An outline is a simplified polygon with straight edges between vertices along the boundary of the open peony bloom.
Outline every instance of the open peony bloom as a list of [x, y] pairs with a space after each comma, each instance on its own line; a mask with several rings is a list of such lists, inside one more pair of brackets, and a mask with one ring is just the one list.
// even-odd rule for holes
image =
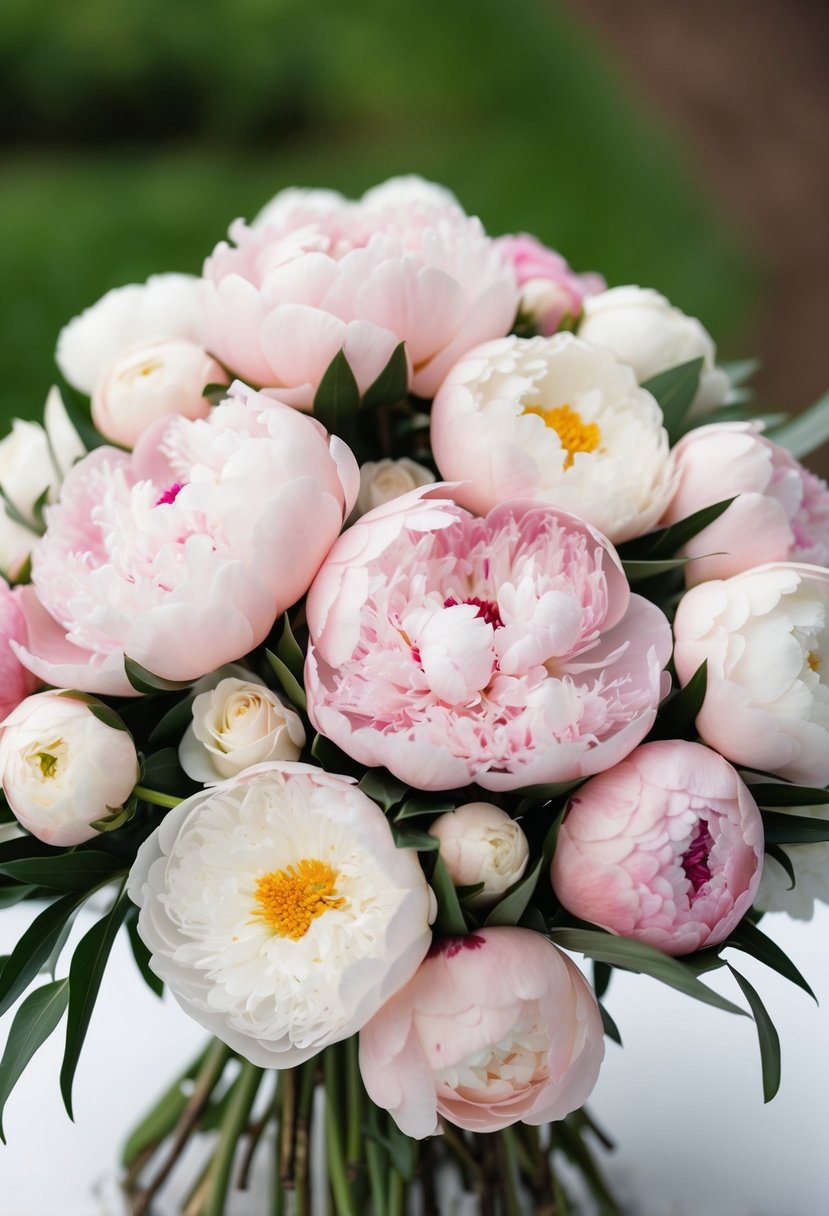
[[9, 805], [21, 825], [37, 838], [53, 846], [73, 846], [94, 838], [98, 833], [92, 824], [120, 808], [127, 800], [140, 776], [136, 747], [130, 734], [97, 718], [86, 700], [64, 691], [47, 691], [28, 697], [0, 725], [0, 780]]
[[143, 437], [132, 454], [99, 447], [71, 470], [63, 485], [60, 502], [46, 509], [47, 529], [32, 560], [32, 584], [21, 597], [29, 630], [29, 646], [15, 648], [24, 664], [47, 683], [114, 695], [132, 694], [124, 669], [125, 655], [157, 675], [174, 680], [192, 680], [247, 653], [267, 636], [277, 616], [304, 594], [341, 527], [358, 489], [358, 469], [350, 450], [315, 421], [241, 387], [205, 420], [163, 419]]
[[800, 464], [785, 449], [765, 438], [756, 422], [733, 422], [706, 425], [687, 433], [674, 450], [678, 487], [661, 522], [668, 525], [726, 498], [737, 497], [725, 512], [684, 546], [681, 554], [694, 559], [685, 567], [688, 584], [729, 576], [768, 562], [788, 560], [826, 566], [829, 562], [829, 487]]
[[138, 931], [152, 954], [151, 965], [189, 1015], [254, 1064], [271, 1068], [290, 1067], [311, 1058], [327, 1045], [352, 1035], [413, 975], [430, 945], [434, 900], [414, 851], [397, 848], [384, 813], [348, 779], [302, 764], [283, 762], [259, 765], [178, 805], [140, 849], [129, 879], [129, 896], [141, 907]]
[[602, 770], [625, 756], [648, 733], [665, 688], [661, 671], [670, 656], [670, 629], [660, 609], [631, 593], [614, 551], [605, 538], [569, 513], [531, 502], [506, 503], [481, 520], [451, 502], [434, 498], [440, 488], [416, 491], [366, 515], [340, 537], [310, 590], [306, 608], [311, 638], [306, 667], [307, 708], [314, 725], [353, 758], [369, 766], [383, 766], [418, 789], [462, 788], [473, 781], [490, 790], [509, 790], [536, 783], [566, 781]]
[[716, 753], [699, 744], [678, 740], [645, 743], [618, 765], [586, 782], [571, 799], [558, 837], [550, 874], [557, 898], [573, 914], [626, 937], [632, 937], [676, 956], [724, 941], [750, 907], [759, 882], [763, 858], [763, 830], [761, 815], [748, 789], [730, 764]]
[[513, 266], [521, 293], [520, 306], [521, 313], [528, 317], [542, 335], [552, 335], [566, 317], [576, 318], [580, 315], [585, 297], [605, 290], [606, 284], [602, 276], [592, 273], [576, 274], [561, 254], [545, 246], [532, 235], [523, 233], [496, 238], [495, 243], [503, 257]]
[[567, 332], [548, 338], [503, 338], [475, 349], [458, 362], [444, 382], [432, 404], [431, 439], [435, 459], [443, 478], [464, 482], [455, 493], [459, 502], [480, 514], [511, 498], [532, 498], [578, 514], [616, 543], [644, 533], [657, 522], [673, 492], [667, 438], [660, 409], [653, 396], [638, 387], [633, 371], [608, 352], [594, 348]]
[[208, 322], [208, 349], [246, 381], [274, 390], [279, 399], [309, 411], [319, 382], [334, 356], [343, 348], [361, 391], [365, 391], [384, 368], [397, 345], [404, 340], [411, 370], [410, 387], [418, 395], [431, 398], [451, 365], [473, 345], [508, 332], [517, 311], [518, 294], [512, 269], [499, 255], [478, 220], [466, 216], [450, 192], [416, 178], [393, 179], [352, 203], [332, 191], [290, 190], [278, 194], [250, 227], [238, 219], [229, 230], [234, 246], [221, 242], [204, 266], [204, 298]]
[[726, 579], [703, 583], [689, 590], [680, 602], [675, 619], [675, 666], [681, 684], [687, 683], [703, 661], [707, 659], [707, 690], [696, 724], [702, 738], [733, 762], [810, 785], [823, 786], [829, 781], [829, 636], [826, 619], [829, 608], [829, 570], [807, 565], [778, 563], [761, 566]]
[[[829, 840], [808, 843], [786, 844], [783, 850], [788, 856], [795, 876], [794, 887], [784, 867], [772, 856], [767, 856], [754, 904], [757, 909], [764, 912], [784, 912], [795, 919], [810, 920], [814, 913], [815, 900], [829, 905]], [[829, 821], [829, 805], [790, 808], [794, 815]], [[786, 808], [780, 808], [781, 813], [787, 813]]]
[[26, 621], [20, 605], [20, 590], [11, 590], [6, 582], [0, 576], [0, 723], [25, 698], [38, 686], [39, 680], [22, 665], [11, 647], [12, 642], [25, 645], [27, 638]]
[[389, 1112], [404, 1134], [420, 1139], [439, 1131], [439, 1117], [472, 1132], [492, 1132], [521, 1120], [533, 1126], [560, 1119], [584, 1103], [595, 1084], [604, 1052], [602, 1023], [595, 996], [575, 964], [540, 934], [517, 927], [487, 928], [468, 936], [438, 940], [412, 980], [365, 1026], [360, 1035], [360, 1070], [370, 1099]]

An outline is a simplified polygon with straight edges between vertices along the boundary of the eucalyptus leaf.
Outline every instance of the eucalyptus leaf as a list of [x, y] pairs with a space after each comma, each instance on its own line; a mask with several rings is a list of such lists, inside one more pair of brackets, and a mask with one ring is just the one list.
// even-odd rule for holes
[[829, 390], [809, 408], [793, 419], [770, 433], [769, 438], [784, 447], [794, 456], [799, 459], [809, 454], [829, 439]]
[[37, 1050], [54, 1031], [61, 1019], [66, 1008], [69, 994], [69, 983], [66, 978], [42, 986], [28, 995], [16, 1012], [0, 1064], [0, 1139], [5, 1144], [6, 1140], [2, 1122], [4, 1109], [9, 1096]]
[[151, 694], [157, 692], [179, 691], [192, 686], [193, 681], [180, 681], [170, 680], [155, 674], [125, 655], [124, 660], [125, 673], [132, 687], [141, 694]]
[[54, 857], [32, 858], [0, 863], [0, 872], [21, 882], [56, 890], [75, 891], [87, 891], [109, 878], [113, 878], [124, 871], [124, 862], [111, 854], [90, 849], [62, 853]]
[[0, 978], [0, 1015], [8, 1010], [25, 990], [49, 958], [64, 929], [66, 922], [87, 897], [87, 893], [79, 894], [73, 892], [55, 901], [39, 914], [19, 940], [8, 959]]
[[316, 392], [313, 403], [313, 414], [329, 432], [342, 436], [350, 430], [352, 420], [360, 407], [360, 394], [356, 379], [345, 355], [343, 348], [334, 357], [323, 375]]
[[438, 854], [435, 861], [430, 883], [437, 899], [438, 911], [433, 927], [435, 933], [444, 936], [464, 936], [467, 932], [467, 926], [458, 896], [444, 863]]
[[307, 710], [307, 697], [303, 686], [285, 662], [276, 654], [268, 649], [265, 654], [281, 688], [293, 705], [303, 711]]
[[408, 364], [404, 342], [400, 342], [393, 352], [387, 364], [363, 395], [362, 406], [369, 409], [377, 409], [394, 403], [400, 400], [406, 395], [408, 387]]
[[815, 994], [799, 970], [780, 947], [769, 938], [755, 925], [745, 918], [730, 934], [724, 945], [736, 948], [760, 961], [803, 990], [817, 1002]]
[[641, 387], [651, 393], [657, 401], [662, 411], [664, 425], [673, 444], [683, 433], [683, 423], [698, 389], [704, 360], [701, 356], [662, 372], [642, 383]]
[[539, 860], [531, 871], [511, 887], [487, 915], [484, 923], [486, 927], [499, 926], [513, 926], [518, 924], [533, 895], [542, 867], [542, 859]]
[[761, 1057], [762, 1077], [764, 1100], [767, 1103], [773, 1099], [779, 1088], [781, 1076], [781, 1060], [779, 1035], [759, 995], [752, 985], [729, 962], [728, 967], [745, 996], [750, 1008], [756, 1025]]

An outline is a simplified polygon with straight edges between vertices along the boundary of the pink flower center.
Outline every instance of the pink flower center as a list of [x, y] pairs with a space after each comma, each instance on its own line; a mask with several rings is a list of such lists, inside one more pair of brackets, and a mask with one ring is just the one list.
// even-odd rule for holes
[[155, 503], [156, 506], [160, 505], [173, 503], [186, 483], [179, 482], [175, 482], [164, 490]]
[[713, 844], [713, 839], [704, 820], [700, 820], [695, 834], [688, 848], [682, 857], [682, 865], [684, 873], [691, 883], [695, 897], [704, 884], [710, 880], [711, 874], [708, 864], [708, 856]]
[[494, 629], [502, 628], [503, 624], [498, 605], [495, 601], [481, 599], [477, 597], [468, 597], [461, 601], [449, 595], [444, 601], [444, 608], [455, 606], [460, 603], [473, 605], [478, 608], [478, 616], [482, 618]]

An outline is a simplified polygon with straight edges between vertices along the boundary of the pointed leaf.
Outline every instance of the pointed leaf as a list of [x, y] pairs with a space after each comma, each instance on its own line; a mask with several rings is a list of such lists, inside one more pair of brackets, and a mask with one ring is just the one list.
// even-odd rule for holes
[[266, 650], [266, 656], [280, 686], [293, 705], [303, 711], [307, 710], [307, 697], [303, 686], [296, 678], [285, 662], [270, 650]]
[[729, 936], [724, 945], [734, 947], [750, 955], [802, 989], [817, 1002], [815, 994], [799, 970], [780, 947], [748, 920], [744, 919]]
[[74, 1118], [72, 1107], [72, 1086], [77, 1065], [108, 957], [120, 926], [131, 906], [123, 888], [107, 916], [96, 923], [81, 940], [74, 952], [69, 971], [69, 1001], [65, 1049], [60, 1076], [60, 1086], [65, 1106], [70, 1118]]
[[609, 986], [612, 975], [612, 969], [608, 964], [593, 960], [592, 968], [593, 980], [593, 985], [597, 998], [600, 999], [604, 996]]
[[435, 816], [455, 811], [455, 802], [415, 792], [413, 796], [406, 798], [394, 817], [396, 822], [411, 818], [428, 815]]
[[49, 958], [64, 929], [67, 919], [87, 899], [87, 894], [70, 893], [47, 907], [32, 923], [20, 939], [9, 957], [0, 977], [0, 1014], [6, 1012], [29, 985]]
[[779, 1088], [781, 1076], [781, 1063], [779, 1035], [759, 995], [747, 979], [743, 976], [729, 963], [728, 967], [746, 997], [756, 1025], [760, 1050], [764, 1099], [766, 1103], [773, 1099]]
[[829, 804], [829, 790], [813, 787], [805, 787], [783, 782], [774, 782], [753, 784], [749, 782], [749, 788], [756, 802], [761, 808], [774, 807], [813, 806]]
[[125, 655], [124, 660], [125, 671], [131, 686], [141, 693], [148, 694], [159, 692], [178, 691], [192, 686], [193, 681], [181, 681], [169, 680], [155, 674]]
[[666, 527], [655, 531], [620, 546], [619, 554], [624, 563], [634, 560], [660, 560], [674, 557], [678, 550], [706, 527], [722, 515], [734, 500], [734, 496], [710, 505]]
[[703, 660], [700, 666], [685, 686], [681, 688], [665, 702], [657, 720], [657, 730], [653, 732], [661, 737], [681, 738], [693, 731], [696, 720], [705, 698], [707, 686], [707, 660]]
[[762, 814], [766, 845], [777, 844], [814, 843], [829, 840], [829, 820], [776, 812], [767, 811]]
[[599, 1009], [605, 1034], [620, 1046], [623, 1046], [621, 1035], [617, 1025], [614, 1020], [600, 1000], [598, 1000]]
[[340, 435], [350, 429], [350, 423], [360, 406], [360, 394], [356, 379], [342, 348], [333, 358], [322, 378], [314, 398], [313, 407], [313, 414], [329, 432]]
[[533, 895], [542, 867], [542, 859], [539, 860], [531, 871], [518, 882], [512, 885], [502, 898], [491, 910], [487, 916], [484, 923], [486, 927], [499, 926], [513, 926], [518, 924]]
[[427, 832], [417, 828], [408, 823], [399, 824], [397, 820], [391, 824], [393, 837], [397, 848], [409, 848], [422, 852], [432, 852], [439, 849], [439, 841], [437, 837]]
[[76, 891], [85, 891], [124, 872], [125, 862], [109, 853], [89, 849], [63, 853], [55, 857], [32, 858], [0, 863], [0, 872], [23, 882], [55, 890]]
[[194, 788], [180, 767], [177, 748], [167, 747], [143, 758], [140, 784], [162, 793], [177, 795], [185, 794]]
[[771, 858], [777, 862], [785, 872], [790, 881], [789, 890], [793, 890], [796, 885], [796, 876], [793, 864], [787, 853], [782, 848], [775, 844], [769, 844], [767, 841], [765, 850], [766, 856]]
[[6, 887], [0, 887], [0, 909], [13, 906], [23, 901], [37, 889], [32, 886], [19, 884]]
[[467, 926], [458, 897], [451, 879], [441, 858], [437, 855], [430, 882], [438, 903], [438, 913], [433, 927], [436, 934], [448, 936], [464, 936], [467, 932]]
[[768, 437], [785, 448], [794, 456], [799, 459], [807, 455], [829, 439], [829, 391], [810, 407], [789, 422], [771, 432]]
[[293, 633], [287, 611], [283, 616], [283, 629], [278, 643], [275, 648], [275, 654], [289, 670], [299, 684], [303, 683], [305, 660], [304, 653]]
[[662, 409], [664, 425], [673, 444], [683, 432], [683, 422], [697, 392], [704, 360], [701, 356], [697, 358], [664, 371], [642, 383], [641, 387], [653, 395]]
[[364, 408], [375, 409], [397, 402], [406, 395], [408, 388], [408, 366], [404, 341], [400, 342], [393, 352], [385, 367], [363, 395], [362, 404]]
[[2, 1120], [6, 1102], [20, 1077], [39, 1048], [56, 1028], [66, 1008], [69, 994], [69, 984], [66, 978], [36, 989], [22, 1002], [14, 1017], [0, 1066], [0, 1141], [6, 1143]]
[[622, 564], [629, 583], [640, 582], [667, 572], [684, 567], [692, 559], [686, 558], [669, 558], [658, 560], [639, 560], [635, 559], [623, 560]]
[[383, 810], [387, 812], [402, 800], [409, 791], [409, 786], [395, 777], [384, 768], [367, 769], [359, 784], [359, 788], [370, 798], [381, 806]]
[[161, 749], [172, 746], [177, 749], [179, 742], [192, 721], [192, 706], [195, 699], [195, 694], [190, 694], [178, 702], [159, 719], [148, 736], [148, 746]]
[[132, 909], [128, 914], [126, 924], [130, 944], [135, 961], [141, 975], [148, 987], [158, 996], [163, 995], [164, 983], [150, 968], [151, 953], [141, 938], [138, 931], [138, 917], [136, 909]]

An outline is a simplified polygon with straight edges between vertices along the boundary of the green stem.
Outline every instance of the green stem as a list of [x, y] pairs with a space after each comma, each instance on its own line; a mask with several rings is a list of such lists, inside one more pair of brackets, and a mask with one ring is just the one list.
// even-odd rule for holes
[[384, 1183], [385, 1179], [383, 1165], [384, 1152], [374, 1139], [367, 1139], [366, 1144], [366, 1157], [374, 1216], [387, 1216], [387, 1198]]
[[403, 1216], [404, 1198], [404, 1179], [400, 1172], [392, 1165], [389, 1176], [388, 1189], [388, 1210], [389, 1216]]
[[238, 1142], [247, 1125], [251, 1109], [265, 1071], [247, 1061], [243, 1061], [239, 1076], [234, 1086], [234, 1091], [221, 1127], [217, 1148], [210, 1165], [209, 1183], [207, 1189], [207, 1201], [202, 1210], [202, 1216], [223, 1216], [234, 1157]]
[[353, 1180], [359, 1172], [363, 1140], [362, 1125], [362, 1104], [363, 1090], [358, 1055], [358, 1040], [356, 1035], [345, 1042], [346, 1064], [346, 1089], [347, 1099], [346, 1108], [347, 1126], [346, 1159], [348, 1175]]
[[521, 1216], [521, 1205], [518, 1187], [517, 1150], [515, 1135], [511, 1128], [506, 1128], [501, 1131], [498, 1139], [502, 1169], [502, 1192], [506, 1216]]
[[166, 794], [138, 785], [134, 787], [133, 793], [136, 797], [150, 804], [169, 809], [172, 809], [179, 805], [185, 799], [172, 795]]
[[311, 1183], [310, 1152], [311, 1122], [316, 1075], [316, 1061], [312, 1060], [300, 1067], [300, 1082], [294, 1148], [294, 1157], [296, 1216], [310, 1216], [311, 1208]]
[[341, 1131], [342, 1110], [338, 1053], [335, 1047], [328, 1047], [324, 1052], [323, 1057], [325, 1085], [325, 1118], [326, 1150], [329, 1175], [337, 1216], [354, 1216], [344, 1158]]

